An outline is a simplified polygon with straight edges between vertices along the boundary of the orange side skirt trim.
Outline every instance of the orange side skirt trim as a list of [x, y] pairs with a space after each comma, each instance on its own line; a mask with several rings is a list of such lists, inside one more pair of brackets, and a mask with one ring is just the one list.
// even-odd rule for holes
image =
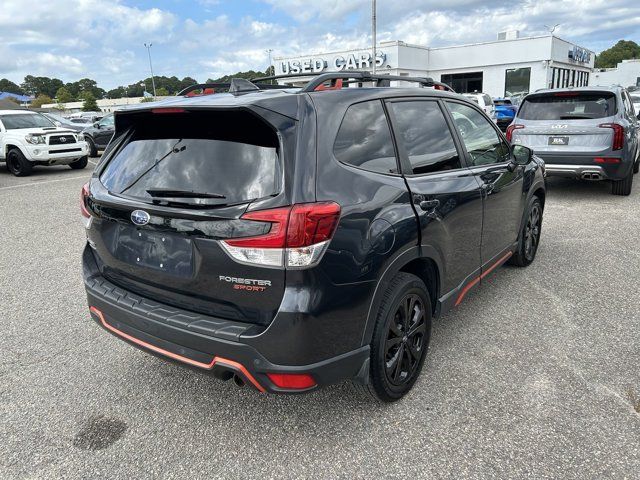
[[509, 251], [499, 259], [490, 267], [479, 276], [475, 278], [463, 288], [458, 297], [454, 306], [458, 306], [462, 301], [464, 297], [468, 292], [468, 291], [496, 268], [503, 263], [512, 256], [513, 252]]

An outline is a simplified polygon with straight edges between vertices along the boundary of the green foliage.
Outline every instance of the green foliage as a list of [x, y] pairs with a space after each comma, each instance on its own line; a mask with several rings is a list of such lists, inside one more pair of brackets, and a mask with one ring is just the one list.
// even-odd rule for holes
[[156, 89], [156, 95], [159, 96], [168, 96], [170, 95], [168, 90], [167, 89], [163, 87], [160, 87]]
[[54, 103], [52, 99], [47, 95], [43, 94], [39, 94], [31, 103], [31, 107], [35, 108], [39, 108], [44, 104], [49, 104]]
[[230, 75], [226, 75], [222, 77], [215, 79], [208, 79], [206, 83], [229, 83], [231, 80], [231, 78], [242, 78], [250, 80], [252, 78], [268, 76], [271, 73], [269, 68], [265, 71], [255, 71], [251, 70], [243, 72], [238, 72], [234, 74]]
[[0, 79], [0, 92], [7, 92], [17, 94], [23, 94], [22, 90], [18, 85], [11, 81], [5, 78], [1, 78], [3, 79]]
[[68, 89], [64, 87], [60, 87], [57, 92], [56, 95], [56, 99], [58, 103], [65, 103], [75, 101], [75, 99], [71, 94]]
[[144, 97], [140, 99], [140, 103], [144, 103], [156, 101], [154, 97]]
[[83, 92], [82, 96], [83, 96], [84, 101], [82, 110], [85, 111], [100, 111], [100, 109], [97, 104], [97, 102], [95, 98], [91, 92]]
[[612, 68], [614, 67], [623, 60], [636, 58], [640, 58], [640, 45], [633, 41], [620, 40], [615, 45], [599, 54], [595, 60], [595, 68]]
[[21, 89], [26, 93], [33, 96], [45, 95], [51, 98], [55, 96], [58, 89], [64, 85], [61, 79], [45, 77], [37, 77], [29, 75], [24, 77], [24, 81], [21, 85]]

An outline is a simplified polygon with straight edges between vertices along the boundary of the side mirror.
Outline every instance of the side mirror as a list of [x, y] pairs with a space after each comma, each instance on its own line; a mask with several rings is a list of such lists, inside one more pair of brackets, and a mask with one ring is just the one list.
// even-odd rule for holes
[[532, 161], [533, 155], [533, 150], [528, 147], [521, 145], [512, 145], [512, 154], [513, 160], [516, 165], [525, 165]]
[[640, 120], [640, 112], [637, 116], [637, 119]]
[[98, 129], [100, 129], [101, 128], [99, 122], [94, 122], [93, 124], [93, 128], [94, 127]]

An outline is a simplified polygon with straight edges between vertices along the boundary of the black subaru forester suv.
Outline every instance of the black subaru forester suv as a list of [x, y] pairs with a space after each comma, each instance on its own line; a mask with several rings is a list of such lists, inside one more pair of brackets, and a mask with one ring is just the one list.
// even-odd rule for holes
[[[83, 255], [83, 272], [91, 315], [105, 330], [142, 349], [266, 392], [305, 392], [349, 378], [382, 401], [398, 400], [413, 386], [425, 360], [433, 318], [454, 307], [495, 268], [507, 261], [523, 267], [534, 261], [540, 237], [545, 195], [544, 165], [524, 146], [510, 146], [496, 126], [476, 105], [429, 79], [378, 76], [363, 73], [321, 74], [299, 89], [233, 80], [228, 93], [179, 97], [115, 113], [115, 134], [88, 184], [83, 187], [81, 205], [88, 240]], [[389, 79], [415, 83], [419, 88], [387, 88]]]

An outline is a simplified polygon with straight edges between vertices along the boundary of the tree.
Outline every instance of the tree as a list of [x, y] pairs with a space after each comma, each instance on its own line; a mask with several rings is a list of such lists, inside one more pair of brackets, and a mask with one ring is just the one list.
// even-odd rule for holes
[[83, 92], [83, 96], [84, 100], [82, 111], [100, 111], [100, 109], [97, 103], [95, 98], [91, 92]]
[[151, 102], [155, 101], [154, 97], [144, 97], [140, 99], [140, 103], [144, 103]]
[[222, 77], [215, 79], [208, 79], [206, 83], [229, 83], [231, 80], [231, 78], [242, 78], [250, 80], [250, 79], [258, 77], [263, 77], [268, 75], [268, 68], [266, 72], [259, 71], [255, 71], [251, 70], [243, 72], [238, 72], [234, 74], [230, 75], [226, 75]]
[[11, 81], [5, 78], [1, 78], [3, 79], [0, 79], [0, 92], [7, 92], [17, 94], [23, 94], [23, 92], [18, 85]]
[[170, 95], [168, 90], [167, 89], [163, 87], [160, 87], [156, 89], [156, 95], [159, 96], [168, 96]]
[[54, 97], [58, 89], [64, 85], [61, 79], [45, 77], [36, 77], [29, 75], [24, 77], [24, 81], [21, 86], [21, 89], [26, 93], [33, 96], [37, 96], [43, 94], [49, 97]]
[[60, 87], [56, 93], [56, 99], [58, 103], [65, 103], [74, 101], [75, 99], [68, 90], [64, 87]]
[[53, 103], [53, 100], [47, 95], [43, 94], [39, 94], [31, 103], [31, 107], [35, 108], [39, 108], [44, 104], [49, 104]]
[[595, 59], [595, 68], [612, 68], [614, 67], [623, 60], [636, 58], [640, 58], [640, 45], [633, 41], [620, 40], [615, 45], [608, 49], [601, 52]]

